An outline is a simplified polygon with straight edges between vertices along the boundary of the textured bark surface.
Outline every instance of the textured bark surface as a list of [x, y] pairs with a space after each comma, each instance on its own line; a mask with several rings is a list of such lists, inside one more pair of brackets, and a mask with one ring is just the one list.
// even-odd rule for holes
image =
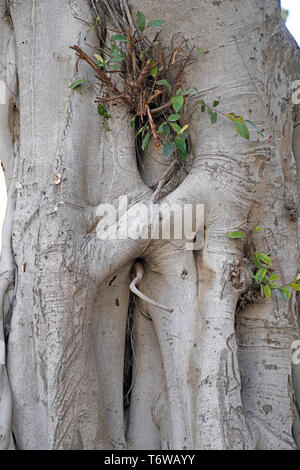
[[[267, 229], [257, 237], [256, 249], [269, 254], [284, 283], [290, 281], [299, 270], [297, 169], [300, 161], [300, 129], [291, 99], [293, 83], [300, 75], [299, 50], [283, 25], [278, 0], [184, 0], [131, 0], [132, 16], [140, 9], [150, 18], [164, 18], [167, 22], [160, 37], [166, 47], [183, 36], [193, 45], [202, 47], [209, 52], [188, 67], [184, 78], [189, 86], [195, 86], [208, 102], [220, 97], [220, 111], [235, 112], [256, 122], [266, 135], [258, 140], [254, 130], [249, 143], [236, 135], [229, 120], [210, 126], [207, 117], [196, 111], [191, 122], [192, 168], [182, 183], [159, 203], [205, 203], [205, 232], [203, 249], [193, 252], [184, 250], [182, 244], [165, 241], [125, 240], [101, 241], [96, 235], [98, 205], [117, 202], [120, 195], [127, 195], [132, 206], [141, 201], [149, 204], [153, 191], [149, 186], [164, 171], [151, 148], [143, 157], [144, 168], [139, 172], [128, 111], [120, 106], [112, 108], [111, 132], [105, 132], [94, 102], [95, 94], [93, 86], [71, 90], [68, 85], [80, 75], [96, 83], [93, 73], [81, 62], [79, 75], [75, 72], [75, 57], [68, 47], [74, 44], [96, 53], [98, 39], [79, 18], [93, 22], [94, 7], [109, 3], [113, 9], [123, 2], [78, 0], [0, 0], [0, 78], [8, 84], [9, 106], [1, 106], [0, 157], [4, 165], [9, 202], [4, 227], [0, 271], [1, 340], [6, 342], [6, 364], [0, 364], [0, 448], [30, 449], [294, 449], [300, 441], [297, 401], [300, 406], [299, 369], [291, 367], [291, 344], [298, 334], [297, 296], [286, 302], [275, 293], [271, 298], [248, 303], [237, 312], [237, 303], [249, 286], [246, 263], [243, 259], [242, 243], [228, 240], [227, 232], [239, 228], [246, 231], [258, 225]], [[145, 275], [139, 288], [148, 296], [175, 309], [171, 314], [129, 296], [130, 272], [136, 259], [144, 258]], [[124, 357], [131, 343], [132, 381], [124, 413]], [[239, 272], [240, 288], [233, 281], [233, 272]], [[61, 174], [61, 184], [54, 184], [53, 175]]]

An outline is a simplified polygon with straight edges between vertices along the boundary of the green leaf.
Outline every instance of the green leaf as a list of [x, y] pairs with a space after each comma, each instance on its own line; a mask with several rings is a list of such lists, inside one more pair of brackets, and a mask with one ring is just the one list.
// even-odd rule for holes
[[235, 124], [237, 131], [241, 137], [245, 138], [245, 139], [249, 140], [249, 131], [247, 127], [243, 122], [237, 121]]
[[260, 268], [258, 272], [256, 273], [255, 277], [257, 281], [262, 281], [264, 278], [267, 272], [267, 269], [265, 268]]
[[119, 61], [125, 59], [124, 53], [123, 55], [121, 51], [112, 51], [111, 54], [112, 57], [111, 60]]
[[262, 262], [270, 267], [272, 267], [272, 263], [269, 257], [265, 254], [260, 252], [256, 252], [258, 257]]
[[199, 102], [199, 103], [201, 106], [201, 111], [202, 113], [205, 112], [206, 108], [206, 104], [205, 104], [204, 100], [201, 99]]
[[211, 124], [213, 124], [217, 122], [217, 114], [218, 113], [214, 112], [210, 115], [210, 120]]
[[119, 62], [125, 59], [125, 56], [121, 54], [117, 54], [113, 55], [113, 56], [110, 61], [110, 63], [113, 62]]
[[197, 49], [198, 53], [202, 55], [203, 54], [205, 53], [204, 49], [200, 47], [197, 47]]
[[270, 280], [270, 282], [274, 280], [277, 280], [281, 277], [278, 275], [272, 275], [268, 280], [269, 282]]
[[181, 137], [176, 137], [175, 140], [175, 144], [178, 150], [182, 151], [186, 150], [186, 144], [185, 139], [184, 139]]
[[114, 54], [110, 60], [110, 62], [119, 62], [125, 59], [125, 56], [123, 54], [119, 54], [117, 53], [115, 54]]
[[170, 124], [173, 130], [177, 133], [181, 131], [181, 127], [177, 124], [172, 122]]
[[284, 289], [279, 288], [278, 290], [282, 296], [286, 301], [288, 301], [288, 297], [283, 290]]
[[94, 54], [94, 56], [100, 63], [104, 64], [105, 62], [105, 60], [98, 54]]
[[263, 230], [263, 228], [261, 227], [256, 227], [251, 230], [254, 232], [258, 232]]
[[149, 70], [150, 75], [154, 78], [157, 76], [158, 72], [158, 67], [156, 66], [152, 68]]
[[113, 39], [117, 41], [126, 42], [130, 42], [126, 36], [122, 34], [118, 34], [114, 36], [113, 35]]
[[149, 126], [150, 125], [146, 124], [145, 125], [141, 127], [138, 131], [136, 135], [136, 137], [142, 133], [143, 131], [147, 129], [148, 130], [149, 130]]
[[189, 126], [189, 124], [185, 124], [187, 125], [184, 125], [180, 131], [179, 130], [178, 135], [182, 136], [181, 135], [186, 132], [185, 131]]
[[105, 65], [105, 63], [101, 63], [98, 59], [95, 59], [93, 60], [95, 64], [99, 67], [103, 68]]
[[254, 253], [253, 260], [254, 264], [259, 268], [261, 267], [261, 264], [259, 260], [258, 253], [256, 250]]
[[264, 292], [266, 297], [269, 298], [271, 297], [271, 289], [269, 285], [264, 285]]
[[300, 273], [298, 273], [296, 279], [297, 281], [300, 280]]
[[109, 119], [111, 116], [107, 111], [105, 107], [100, 103], [98, 103], [98, 114], [104, 117], [105, 119]]
[[169, 158], [176, 149], [176, 146], [174, 142], [170, 141], [169, 141], [164, 145], [163, 152], [167, 159], [168, 158]]
[[170, 83], [166, 80], [162, 79], [163, 80], [160, 80], [156, 83], [159, 85], [165, 86], [167, 87], [169, 91], [171, 91], [171, 87]]
[[235, 113], [230, 113], [226, 114], [226, 115], [231, 121], [236, 122], [236, 117]]
[[70, 83], [69, 88], [73, 89], [82, 84], [82, 83], [86, 83], [89, 81], [85, 79], [79, 79], [77, 80], [71, 84]]
[[264, 286], [262, 283], [260, 287], [261, 287], [261, 297], [264, 297], [265, 293], [264, 290]]
[[219, 103], [218, 99], [217, 101], [216, 99], [213, 103], [213, 107], [217, 107]]
[[149, 143], [150, 137], [151, 135], [149, 131], [143, 139], [142, 142], [142, 149], [144, 152], [147, 148]]
[[186, 143], [184, 138], [180, 137], [176, 137], [175, 140], [175, 144], [179, 154], [182, 159], [182, 160], [186, 160], [187, 156]]
[[184, 103], [184, 99], [183, 96], [179, 95], [178, 95], [171, 98], [171, 102], [174, 110], [176, 113], [181, 109]]
[[289, 283], [288, 285], [293, 289], [297, 291], [300, 291], [300, 284], [296, 283]]
[[147, 24], [146, 28], [155, 27], [160, 27], [166, 23], [166, 21], [162, 19], [156, 19], [158, 20], [153, 20], [151, 21]]
[[135, 127], [136, 116], [135, 116], [131, 118], [130, 121], [130, 127], [133, 128]]
[[228, 233], [228, 238], [231, 239], [240, 239], [245, 237], [245, 233], [236, 231], [235, 231]]
[[168, 138], [170, 134], [170, 129], [167, 123], [165, 122], [164, 122], [159, 126], [158, 131], [159, 134], [165, 134]]
[[181, 95], [183, 95], [184, 92], [183, 92], [182, 88], [179, 88], [176, 92], [176, 96]]
[[114, 64], [109, 65], [110, 68], [114, 70], [119, 71], [121, 70], [119, 66]]
[[137, 12], [137, 24], [138, 28], [140, 31], [144, 31], [146, 23], [146, 19], [144, 14], [142, 12], [138, 11]]
[[263, 138], [264, 136], [264, 135], [261, 130], [256, 124], [249, 120], [244, 121], [248, 123], [255, 128], [259, 135], [260, 134]]
[[178, 120], [182, 117], [178, 114], [172, 114], [168, 117], [168, 121], [173, 122]]
[[282, 287], [281, 289], [286, 296], [288, 300], [289, 299], [290, 299], [292, 294], [291, 294], [290, 290], [285, 287]]

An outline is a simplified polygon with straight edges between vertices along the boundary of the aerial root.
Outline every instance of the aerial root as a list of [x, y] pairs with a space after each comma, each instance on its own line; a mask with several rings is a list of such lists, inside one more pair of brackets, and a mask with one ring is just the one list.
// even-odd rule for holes
[[175, 159], [174, 159], [166, 169], [164, 173], [162, 175], [155, 191], [153, 194], [152, 199], [153, 204], [157, 203], [160, 197], [161, 193], [162, 190], [170, 174], [172, 173], [176, 166], [177, 162]]
[[143, 279], [144, 271], [143, 265], [139, 262], [138, 262], [134, 265], [133, 272], [135, 277], [133, 279], [130, 285], [130, 291], [132, 292], [144, 301], [149, 304], [155, 307], [162, 309], [171, 313], [174, 309], [161, 304], [151, 299], [144, 294], [136, 287], [141, 281]]

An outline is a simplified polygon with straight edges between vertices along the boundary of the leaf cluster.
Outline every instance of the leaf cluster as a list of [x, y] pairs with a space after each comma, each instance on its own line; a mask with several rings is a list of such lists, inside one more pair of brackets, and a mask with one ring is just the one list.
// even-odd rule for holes
[[[272, 290], [277, 290], [283, 298], [287, 301], [290, 299], [292, 294], [290, 289], [297, 291], [300, 291], [300, 272], [291, 282], [286, 285], [279, 286], [278, 283], [273, 282], [278, 280], [280, 276], [271, 272], [273, 268], [272, 262], [268, 255], [262, 252], [254, 251], [253, 258], [253, 267], [251, 277], [254, 281], [254, 282], [260, 286], [261, 297], [265, 297], [270, 298], [272, 294]], [[229, 239], [245, 239], [248, 235], [242, 231], [234, 231], [227, 234]], [[254, 227], [251, 232], [259, 232], [264, 229], [261, 227]]]

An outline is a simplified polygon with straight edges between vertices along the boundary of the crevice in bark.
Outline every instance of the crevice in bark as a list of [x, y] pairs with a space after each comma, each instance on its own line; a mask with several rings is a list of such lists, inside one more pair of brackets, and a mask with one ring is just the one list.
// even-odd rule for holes
[[135, 351], [134, 347], [133, 324], [133, 315], [135, 303], [134, 298], [134, 294], [131, 292], [129, 300], [128, 313], [126, 329], [125, 347], [124, 360], [124, 376], [123, 383], [124, 409], [125, 419], [128, 414], [129, 409], [130, 405], [131, 392], [133, 387], [134, 381], [134, 371], [133, 367]]

